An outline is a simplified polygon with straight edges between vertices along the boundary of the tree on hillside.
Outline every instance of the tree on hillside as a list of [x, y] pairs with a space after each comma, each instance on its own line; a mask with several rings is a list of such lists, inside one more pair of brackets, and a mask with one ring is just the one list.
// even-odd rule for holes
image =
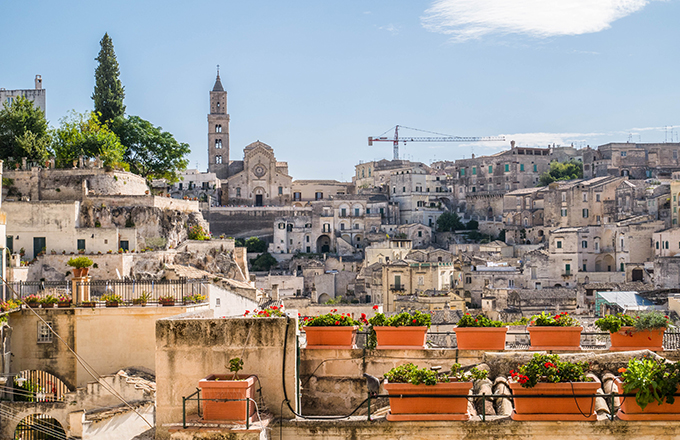
[[60, 119], [61, 125], [55, 132], [54, 141], [54, 149], [57, 160], [59, 166], [70, 166], [73, 160], [77, 160], [81, 156], [88, 158], [99, 157], [105, 166], [127, 168], [123, 161], [125, 149], [116, 135], [105, 125], [101, 123], [96, 112], [81, 114], [73, 111], [70, 116]]
[[0, 113], [0, 159], [5, 160], [11, 157], [16, 162], [20, 162], [21, 158], [25, 157], [30, 161], [43, 162], [50, 156], [51, 139], [44, 113], [41, 109], [34, 106], [33, 102], [23, 97], [18, 97], [10, 103], [5, 102]]
[[189, 144], [177, 142], [172, 134], [162, 131], [162, 127], [155, 127], [149, 122], [137, 116], [119, 117], [114, 119], [110, 126], [112, 130], [118, 137], [122, 145], [126, 148], [124, 161], [129, 164], [131, 171], [146, 178], [166, 178], [171, 184], [178, 180], [178, 171], [185, 170], [188, 164], [187, 156], [190, 152]]
[[569, 180], [578, 179], [583, 177], [583, 166], [582, 162], [572, 160], [568, 162], [562, 163], [556, 161], [550, 162], [550, 171], [542, 173], [539, 180], [539, 186], [546, 186], [556, 181], [563, 180]]
[[437, 220], [437, 229], [442, 232], [446, 232], [458, 230], [465, 229], [465, 227], [461, 221], [457, 213], [453, 212], [444, 212]]
[[99, 63], [95, 71], [95, 86], [93, 96], [95, 112], [100, 113], [100, 121], [107, 122], [118, 116], [123, 116], [125, 112], [125, 106], [123, 103], [124, 95], [124, 88], [119, 78], [120, 72], [113, 45], [111, 38], [106, 33], [100, 42], [101, 48], [96, 59]]

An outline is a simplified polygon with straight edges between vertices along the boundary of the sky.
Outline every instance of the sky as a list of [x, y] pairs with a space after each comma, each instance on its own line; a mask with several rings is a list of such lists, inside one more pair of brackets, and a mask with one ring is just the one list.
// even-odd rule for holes
[[[112, 38], [125, 88], [126, 113], [145, 118], [191, 146], [190, 168], [207, 169], [207, 112], [217, 64], [228, 98], [227, 108], [230, 115], [230, 160], [242, 160], [244, 147], [257, 139], [273, 147], [278, 161], [287, 161], [292, 178], [350, 180], [358, 163], [392, 157], [392, 143], [367, 144], [368, 136], [391, 135], [395, 124], [457, 136], [505, 136], [505, 142], [449, 143], [410, 143], [400, 147], [401, 157], [427, 163], [493, 153], [508, 148], [511, 140], [522, 146], [572, 145], [593, 147], [610, 142], [666, 142], [680, 138], [680, 90], [677, 86], [680, 0], [528, 0], [226, 1], [113, 1], [0, 1], [0, 88], [32, 89], [34, 75], [41, 74], [47, 95], [47, 117], [53, 127], [72, 109], [81, 112], [93, 109], [94, 72], [101, 39], [105, 32]], [[405, 135], [428, 135], [404, 130]]]

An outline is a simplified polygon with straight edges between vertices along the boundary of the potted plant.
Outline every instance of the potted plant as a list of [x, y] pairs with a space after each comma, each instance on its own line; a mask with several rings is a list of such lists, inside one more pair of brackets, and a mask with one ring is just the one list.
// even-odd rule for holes
[[619, 368], [620, 377], [615, 380], [619, 393], [626, 394], [635, 394], [635, 399], [624, 397], [617, 415], [621, 420], [680, 420], [680, 401], [676, 401], [674, 395], [680, 393], [680, 364], [669, 362], [664, 359], [633, 359], [628, 360], [627, 368]]
[[465, 313], [459, 321], [454, 329], [456, 336], [458, 349], [469, 350], [505, 350], [505, 339], [508, 327], [503, 325], [502, 321], [495, 321], [490, 319], [483, 314], [477, 316], [473, 316], [469, 313]]
[[159, 304], [163, 306], [174, 306], [175, 304], [175, 299], [173, 296], [169, 295], [164, 295], [166, 296], [160, 296], [158, 299]]
[[[487, 371], [479, 370], [475, 367], [468, 371], [464, 371], [459, 363], [454, 364], [449, 372], [440, 373], [426, 368], [419, 368], [411, 362], [394, 368], [384, 375], [385, 380], [384, 387], [388, 394], [397, 396], [389, 398], [390, 410], [386, 417], [388, 421], [450, 420], [468, 420], [470, 416], [467, 412], [468, 402], [467, 396], [473, 385], [473, 380], [483, 379], [487, 377]], [[462, 397], [422, 398], [404, 398], [400, 396], [415, 395], [459, 395]]]
[[102, 295], [102, 300], [106, 302], [105, 303], [106, 307], [118, 307], [120, 303], [124, 302], [123, 301], [121, 296], [117, 294], [113, 293], [109, 293], [107, 294]]
[[625, 351], [645, 349], [656, 351], [663, 351], [663, 337], [666, 329], [671, 326], [668, 316], [660, 312], [649, 312], [632, 316], [619, 313], [615, 315], [608, 315], [595, 321], [595, 325], [601, 330], [610, 332], [611, 347], [610, 351]]
[[[216, 420], [233, 421], [245, 423], [247, 418], [252, 417], [255, 412], [255, 391], [256, 375], [238, 375], [243, 366], [243, 360], [239, 358], [229, 359], [229, 370], [233, 374], [212, 374], [199, 381], [199, 386], [201, 393], [202, 414], [204, 420]], [[225, 398], [231, 401], [217, 401]]]
[[402, 349], [425, 348], [427, 331], [431, 324], [431, 317], [429, 313], [423, 313], [417, 310], [412, 312], [402, 312], [388, 318], [383, 313], [378, 313], [368, 321], [371, 325], [371, 329], [375, 332], [375, 337], [377, 341], [377, 349]]
[[89, 267], [93, 265], [93, 261], [87, 257], [82, 256], [80, 257], [71, 258], [67, 261], [67, 265], [73, 267], [73, 277], [78, 278], [87, 276], [89, 271]]
[[40, 304], [42, 308], [53, 308], [58, 301], [58, 300], [54, 295], [48, 294], [40, 299]]
[[206, 297], [205, 295], [197, 294], [193, 295], [191, 295], [184, 297], [183, 296], [183, 301], [184, 305], [197, 304], [202, 302], [205, 301]]
[[87, 307], [94, 308], [97, 306], [97, 302], [95, 301], [82, 301], [84, 302], [80, 303], [80, 307]]
[[150, 293], [146, 291], [142, 291], [138, 298], [133, 299], [132, 302], [133, 305], [137, 305], [146, 306], [147, 302], [152, 299], [152, 297]]
[[62, 294], [58, 296], [58, 303], [57, 303], [59, 308], [68, 308], [71, 306], [72, 300], [71, 296], [63, 294]]
[[[510, 387], [514, 397], [515, 410], [512, 415], [513, 420], [528, 420], [597, 421], [595, 410], [595, 395], [601, 384], [588, 378], [585, 374], [589, 366], [587, 362], [571, 362], [561, 361], [556, 353], [551, 355], [535, 353], [529, 362], [519, 367], [517, 371], [510, 370]], [[569, 397], [521, 397], [533, 395], [560, 395]]]
[[36, 308], [39, 306], [41, 298], [38, 295], [32, 294], [24, 298], [24, 302], [26, 303], [28, 307], [32, 308]]
[[304, 317], [301, 324], [306, 336], [307, 344], [306, 348], [313, 349], [356, 348], [356, 334], [362, 322], [355, 320], [349, 314], [337, 314], [337, 308], [328, 313], [323, 315], [312, 317]]
[[542, 311], [541, 315], [532, 316], [528, 329], [530, 336], [531, 343], [530, 350], [557, 350], [576, 351], [581, 350], [580, 343], [580, 336], [583, 328], [578, 321], [565, 312], [552, 316]]

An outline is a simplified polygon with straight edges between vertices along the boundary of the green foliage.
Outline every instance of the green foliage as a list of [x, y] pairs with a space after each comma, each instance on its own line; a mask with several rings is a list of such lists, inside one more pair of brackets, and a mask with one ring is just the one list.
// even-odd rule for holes
[[125, 148], [124, 161], [129, 164], [131, 171], [148, 179], [163, 178], [167, 179], [170, 184], [177, 182], [179, 178], [178, 172], [186, 169], [188, 162], [187, 156], [190, 152], [189, 144], [177, 142], [171, 133], [162, 131], [162, 127], [156, 127], [149, 122], [137, 116], [118, 116], [111, 123], [111, 129], [118, 137]]
[[619, 371], [623, 380], [623, 387], [626, 394], [635, 392], [636, 403], [643, 409], [650, 403], [656, 401], [659, 405], [665, 401], [671, 405], [675, 400], [674, 395], [677, 391], [678, 385], [680, 382], [680, 364], [668, 362], [664, 359], [636, 359], [634, 358], [629, 360], [627, 368], [622, 368]]
[[286, 316], [283, 310], [283, 306], [279, 307], [273, 305], [261, 310], [256, 309], [252, 312], [248, 310], [244, 313], [244, 317], [262, 318], [275, 317], [284, 317]]
[[29, 380], [23, 380], [14, 378], [14, 388], [21, 391], [13, 394], [13, 401], [19, 401], [36, 402], [36, 393], [40, 391], [41, 387], [36, 383]]
[[123, 301], [121, 296], [117, 294], [111, 293], [107, 294], [103, 294], [101, 298], [103, 302], [104, 301], [108, 303], [122, 303]]
[[457, 213], [453, 212], [444, 212], [437, 220], [437, 229], [442, 232], [446, 232], [465, 229], [465, 225], [461, 222], [460, 218]]
[[188, 239], [193, 240], [210, 240], [210, 236], [208, 235], [201, 225], [194, 225], [188, 228]]
[[11, 157], [17, 163], [21, 163], [21, 158], [25, 157], [30, 161], [44, 162], [50, 156], [52, 139], [48, 127], [48, 123], [42, 110], [34, 106], [33, 102], [23, 97], [18, 97], [10, 104], [5, 102], [0, 113], [0, 159], [5, 160]]
[[247, 252], [255, 253], [259, 253], [267, 251], [267, 242], [256, 237], [249, 237], [245, 242], [245, 247], [247, 247]]
[[251, 271], [269, 271], [271, 267], [277, 265], [278, 261], [270, 254], [266, 252], [254, 259], [250, 259], [251, 267]]
[[40, 299], [39, 302], [41, 304], [55, 304], [58, 302], [58, 298], [53, 295], [49, 294]]
[[502, 327], [503, 323], [500, 321], [495, 321], [490, 319], [483, 314], [477, 315], [476, 317], [471, 315], [470, 313], [466, 313], [462, 317], [457, 324], [457, 326], [462, 328], [467, 327]]
[[231, 380], [236, 380], [238, 372], [243, 368], [244, 362], [241, 358], [233, 358], [229, 360], [229, 371], [233, 372], [233, 379]]
[[474, 366], [468, 371], [464, 371], [461, 365], [457, 363], [453, 364], [450, 372], [438, 372], [425, 368], [419, 368], [410, 362], [396, 367], [384, 374], [384, 378], [390, 383], [407, 383], [415, 385], [424, 384], [430, 386], [440, 383], [447, 383], [453, 381], [467, 381], [484, 379], [489, 375], [487, 371], [478, 369]]
[[93, 265], [93, 261], [87, 257], [83, 256], [79, 256], [81, 257], [75, 257], [71, 258], [67, 261], [67, 265], [76, 268], [85, 268], [89, 267]]
[[428, 313], [423, 313], [417, 310], [410, 312], [405, 311], [387, 318], [383, 313], [378, 313], [367, 321], [372, 325], [370, 326], [390, 326], [394, 327], [411, 326], [426, 326], [429, 328], [431, 324], [431, 315]]
[[54, 149], [58, 164], [63, 167], [70, 167], [73, 161], [82, 156], [86, 158], [100, 157], [106, 167], [128, 168], [123, 162], [125, 148], [120, 142], [117, 136], [106, 125], [101, 123], [97, 114], [93, 112], [82, 114], [72, 111], [71, 115], [60, 119], [61, 125], [55, 132]]
[[539, 182], [539, 186], [546, 186], [556, 181], [578, 179], [583, 177], [583, 162], [572, 160], [565, 163], [554, 161], [550, 163], [550, 170], [540, 175]]
[[580, 325], [579, 321], [578, 321], [566, 312], [559, 313], [553, 316], [548, 314], [544, 311], [539, 315], [532, 316], [530, 324], [533, 326], [570, 327], [575, 327]]
[[477, 220], [470, 220], [465, 226], [467, 230], [477, 230], [479, 226], [479, 224]]
[[123, 100], [125, 95], [123, 86], [119, 78], [120, 72], [113, 45], [111, 38], [105, 33], [100, 43], [101, 48], [97, 57], [98, 65], [95, 71], [95, 86], [93, 96], [95, 112], [101, 113], [101, 120], [105, 122], [112, 120], [116, 117], [124, 115], [125, 107]]
[[324, 327], [345, 326], [361, 326], [362, 322], [352, 318], [349, 313], [345, 314], [338, 314], [336, 308], [329, 313], [313, 317], [304, 317], [301, 324], [304, 326], [320, 326]]
[[658, 329], [672, 327], [669, 318], [661, 312], [655, 311], [638, 314], [637, 316], [632, 316], [619, 313], [615, 315], [608, 315], [595, 321], [595, 324], [600, 330], [615, 333], [619, 331], [621, 327], [626, 326], [634, 327], [635, 331]]
[[513, 380], [520, 383], [523, 388], [531, 388], [540, 382], [555, 383], [578, 382], [589, 382], [593, 380], [586, 377], [585, 375], [590, 365], [586, 362], [572, 362], [560, 361], [559, 356], [555, 354], [550, 355], [536, 353], [529, 362], [519, 367], [517, 371], [511, 370], [510, 375]]

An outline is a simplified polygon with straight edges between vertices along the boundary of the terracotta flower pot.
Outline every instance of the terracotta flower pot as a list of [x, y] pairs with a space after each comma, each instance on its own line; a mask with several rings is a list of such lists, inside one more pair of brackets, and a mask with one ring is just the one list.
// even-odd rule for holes
[[610, 351], [626, 351], [646, 349], [654, 351], [663, 351], [663, 338], [666, 328], [649, 330], [635, 331], [634, 327], [622, 327], [617, 333], [610, 333], [611, 346]]
[[[621, 401], [621, 405], [617, 413], [617, 417], [622, 420], [680, 420], [680, 397], [676, 397], [674, 403], [670, 404], [666, 402], [659, 404], [656, 402], [652, 402], [647, 405], [644, 410], [638, 405], [634, 397], [627, 397], [623, 398], [619, 398]], [[618, 389], [618, 393], [623, 394], [623, 384], [618, 377], [614, 382]], [[632, 394], [638, 391], [633, 389]], [[680, 392], [680, 386], [677, 391]]]
[[334, 327], [314, 326], [306, 326], [302, 328], [305, 330], [307, 342], [306, 348], [311, 349], [335, 349], [356, 348], [356, 335], [358, 328], [357, 326], [338, 326]]
[[429, 329], [425, 326], [407, 326], [401, 327], [379, 326], [374, 327], [376, 333], [377, 341], [377, 349], [420, 349], [425, 348], [427, 331]]
[[[223, 375], [210, 375], [205, 378], [200, 380], [198, 385], [201, 390], [201, 399], [203, 418], [205, 420], [214, 420], [235, 421], [241, 423], [245, 423], [247, 417], [251, 417], [255, 412], [255, 403], [251, 400], [248, 405], [245, 400], [235, 400], [238, 399], [255, 399], [255, 390], [256, 376], [238, 375], [239, 380], [229, 380], [234, 376], [230, 374]], [[228, 399], [234, 401], [222, 402], [212, 401], [203, 399]], [[247, 413], [248, 407], [250, 411]]]
[[464, 397], [456, 398], [400, 398], [401, 395], [423, 394], [428, 395], [467, 395], [472, 387], [472, 382], [439, 383], [431, 386], [422, 384], [418, 385], [384, 382], [384, 389], [391, 395], [398, 395], [389, 398], [390, 410], [386, 417], [388, 421], [448, 420], [468, 420], [469, 416], [467, 413], [468, 399]]
[[461, 350], [505, 350], [505, 339], [508, 327], [456, 327], [454, 330], [457, 340], [457, 347]]
[[87, 276], [89, 272], [89, 268], [73, 268], [73, 277], [78, 278]]
[[[597, 421], [595, 410], [595, 397], [579, 397], [547, 398], [529, 397], [523, 398], [513, 398], [515, 407], [511, 416], [513, 420], [523, 421], [527, 420], [562, 421]], [[539, 383], [532, 388], [524, 388], [518, 383], [509, 383], [513, 396], [532, 395], [570, 395], [577, 396], [596, 394], [601, 385], [599, 382], [574, 382], [572, 383]]]
[[580, 337], [583, 327], [561, 327], [539, 326], [529, 326], [528, 330], [530, 334], [531, 343], [530, 350], [563, 351], [577, 351], [581, 350], [580, 343]]

